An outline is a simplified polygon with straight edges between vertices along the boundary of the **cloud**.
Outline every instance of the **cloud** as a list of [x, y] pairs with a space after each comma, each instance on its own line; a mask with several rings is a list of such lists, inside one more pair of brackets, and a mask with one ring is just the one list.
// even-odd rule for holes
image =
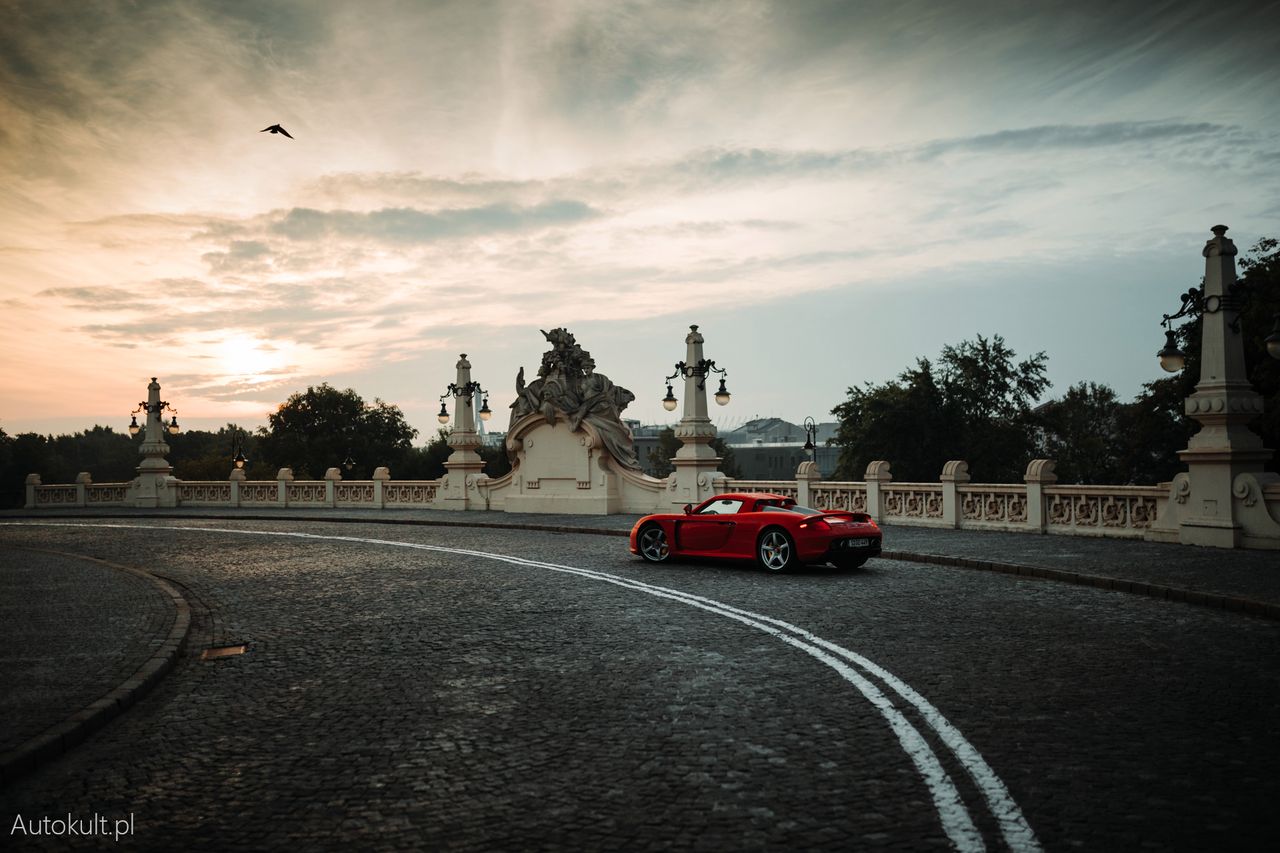
[[419, 243], [445, 239], [574, 224], [600, 216], [600, 212], [580, 201], [558, 200], [527, 207], [504, 204], [493, 204], [478, 208], [445, 210], [430, 212], [409, 208], [389, 208], [368, 212], [341, 210], [324, 211], [294, 207], [270, 226], [270, 231], [293, 240], [317, 240], [328, 237], [367, 239], [391, 243]]
[[921, 146], [914, 152], [917, 159], [926, 160], [952, 152], [976, 153], [1046, 151], [1091, 148], [1110, 146], [1144, 146], [1162, 142], [1187, 140], [1213, 142], [1226, 136], [1235, 128], [1209, 123], [1148, 122], [1112, 122], [1090, 125], [1058, 125], [1006, 130], [972, 137], [940, 140]]
[[271, 267], [267, 261], [272, 251], [264, 242], [232, 240], [227, 251], [206, 253], [201, 256], [214, 274], [231, 273], [249, 274], [267, 271]]

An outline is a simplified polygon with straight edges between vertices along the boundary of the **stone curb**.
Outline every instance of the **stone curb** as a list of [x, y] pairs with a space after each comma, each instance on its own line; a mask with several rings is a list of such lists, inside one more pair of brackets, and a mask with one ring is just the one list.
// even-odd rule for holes
[[[878, 555], [886, 559], [965, 568], [1009, 574], [1030, 579], [1047, 580], [1151, 597], [1240, 613], [1274, 621], [1280, 621], [1280, 605], [1256, 600], [1157, 584], [1091, 575], [1055, 569], [945, 555], [887, 550]], [[627, 530], [511, 522], [451, 521], [420, 519], [363, 518], [270, 515], [266, 514], [240, 515], [156, 513], [143, 516], [122, 513], [62, 514], [54, 516], [25, 513], [5, 516], [9, 518], [50, 520], [54, 518], [153, 518], [171, 520], [211, 519], [216, 520], [301, 521], [339, 523], [370, 523], [396, 525], [506, 529], [622, 537], [630, 536]]]
[[1014, 575], [1031, 579], [1047, 580], [1139, 595], [1241, 613], [1280, 622], [1280, 605], [1249, 599], [1143, 582], [1078, 573], [1055, 569], [941, 555], [900, 551], [884, 551], [879, 556], [892, 560], [944, 565]]
[[175, 618], [166, 636], [157, 639], [158, 648], [129, 678], [105, 695], [38, 735], [0, 756], [0, 787], [68, 751], [133, 704], [155, 686], [164, 675], [174, 667], [185, 646], [191, 623], [191, 608], [181, 593], [169, 583], [143, 570], [92, 557], [47, 549], [24, 548], [28, 550], [66, 558], [90, 561], [113, 569], [130, 573], [149, 581], [171, 600], [175, 608]]

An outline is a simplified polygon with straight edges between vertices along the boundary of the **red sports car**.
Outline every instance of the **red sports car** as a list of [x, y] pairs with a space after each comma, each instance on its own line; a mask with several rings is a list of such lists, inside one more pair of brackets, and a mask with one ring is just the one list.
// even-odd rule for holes
[[630, 533], [630, 552], [658, 564], [674, 557], [713, 557], [756, 561], [768, 571], [784, 571], [803, 564], [830, 562], [839, 568], [854, 569], [881, 552], [882, 532], [866, 513], [836, 511], [828, 512], [800, 506], [791, 498], [765, 493], [738, 493], [717, 495], [694, 507], [686, 504], [683, 514], [653, 514], [640, 519]]

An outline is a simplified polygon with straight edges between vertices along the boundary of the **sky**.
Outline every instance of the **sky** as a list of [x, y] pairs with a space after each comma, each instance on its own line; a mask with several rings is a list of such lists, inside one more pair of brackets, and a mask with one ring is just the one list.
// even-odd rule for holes
[[[1000, 334], [1021, 358], [1044, 351], [1054, 397], [1081, 380], [1108, 384], [1127, 400], [1159, 376], [1160, 318], [1204, 272], [1200, 248], [1222, 222], [1242, 251], [1280, 229], [1280, 2], [821, 2], [814, 0], [703, 2], [84, 2], [0, 0], [0, 309], [0, 427], [10, 434], [124, 426], [153, 375], [187, 428], [258, 425], [291, 394], [324, 382], [398, 405], [426, 442], [459, 353], [466, 353], [503, 430], [519, 367], [533, 374], [547, 345], [539, 330], [566, 326], [612, 380], [637, 395], [623, 416], [668, 424], [661, 400], [690, 324], [698, 324], [734, 398], [711, 415], [725, 429], [758, 416], [826, 420], [852, 386], [884, 382], [948, 344]], [[280, 122], [295, 138], [259, 132]]]

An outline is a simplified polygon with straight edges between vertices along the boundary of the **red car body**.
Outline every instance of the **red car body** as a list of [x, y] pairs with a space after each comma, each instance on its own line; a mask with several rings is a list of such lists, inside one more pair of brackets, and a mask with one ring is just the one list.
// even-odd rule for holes
[[805, 564], [829, 562], [841, 568], [855, 568], [881, 552], [882, 531], [866, 513], [817, 510], [797, 505], [794, 499], [769, 493], [737, 493], [717, 495], [679, 514], [655, 514], [640, 518], [630, 533], [630, 552], [657, 564], [678, 557], [706, 557], [757, 561], [764, 569], [778, 572]]

